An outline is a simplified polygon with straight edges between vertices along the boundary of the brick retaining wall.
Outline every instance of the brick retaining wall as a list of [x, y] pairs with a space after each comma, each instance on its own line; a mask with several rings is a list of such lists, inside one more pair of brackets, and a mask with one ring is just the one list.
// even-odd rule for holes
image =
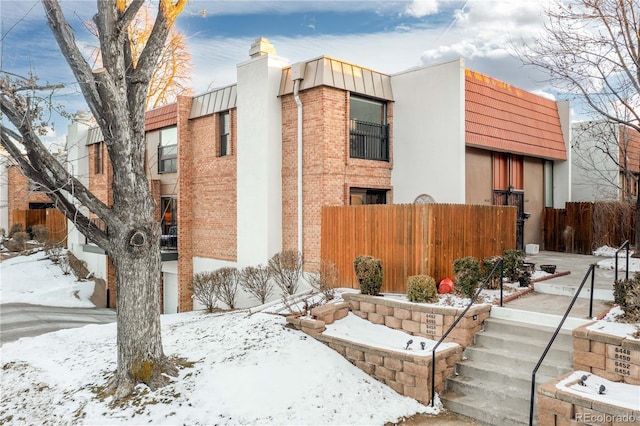
[[595, 399], [581, 396], [555, 386], [573, 373], [569, 373], [538, 386], [538, 424], [543, 425], [595, 425], [606, 426], [640, 424], [640, 409], [634, 410], [614, 405]]
[[[343, 294], [344, 302], [327, 304], [311, 310], [311, 318], [291, 316], [287, 318], [288, 323], [331, 347], [356, 366], [372, 377], [386, 384], [400, 394], [413, 398], [424, 404], [429, 404], [431, 400], [431, 368], [432, 362], [431, 351], [427, 351], [424, 355], [413, 354], [374, 347], [335, 337], [322, 334], [327, 325], [348, 315], [349, 309], [357, 308], [358, 315], [366, 320], [368, 316], [374, 319], [373, 323], [386, 325], [411, 334], [430, 338], [426, 333], [421, 334], [420, 329], [430, 319], [429, 327], [437, 327], [441, 334], [443, 326], [447, 327], [454, 321], [453, 314], [463, 311], [456, 308], [437, 309], [423, 305], [404, 303], [367, 295]], [[435, 392], [443, 392], [446, 378], [455, 373], [455, 364], [462, 359], [463, 346], [457, 346], [441, 349], [436, 352], [435, 379]], [[473, 341], [473, 335], [467, 336], [470, 330], [479, 330], [481, 323], [489, 314], [490, 306], [473, 307], [457, 327], [466, 327], [458, 337], [469, 343]], [[376, 315], [363, 315], [363, 313], [380, 313]]]
[[614, 382], [623, 382], [634, 385], [640, 385], [640, 340], [625, 338], [588, 329], [593, 324], [587, 324], [573, 330], [574, 344], [574, 370], [581, 370], [586, 371]]
[[[438, 341], [459, 315], [463, 312], [464, 308], [447, 307], [405, 302], [384, 297], [364, 295], [355, 293], [347, 293], [342, 296], [345, 301], [349, 302], [351, 311], [356, 315], [375, 324], [382, 324], [388, 327], [404, 331], [410, 334]], [[447, 337], [446, 342], [454, 342], [466, 347], [473, 343], [475, 334], [481, 330], [484, 320], [490, 316], [491, 304], [473, 305], [462, 319]]]

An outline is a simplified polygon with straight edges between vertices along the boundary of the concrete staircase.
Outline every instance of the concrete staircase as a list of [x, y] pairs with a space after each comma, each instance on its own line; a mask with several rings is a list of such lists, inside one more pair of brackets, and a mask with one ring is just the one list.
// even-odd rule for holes
[[[548, 315], [543, 321], [536, 317], [537, 313], [527, 312], [519, 321], [491, 317], [484, 322], [484, 330], [475, 336], [475, 344], [465, 350], [464, 359], [456, 365], [457, 375], [447, 379], [446, 390], [440, 397], [445, 407], [452, 411], [475, 419], [486, 424], [503, 426], [528, 424], [529, 415], [532, 372], [556, 328], [538, 323], [555, 322], [555, 327], [561, 321], [559, 316], [556, 321], [549, 321]], [[572, 356], [573, 344], [571, 331], [562, 329], [536, 375], [536, 384], [540, 384], [572, 370]], [[536, 413], [534, 409], [534, 421], [537, 425]], [[522, 322], [523, 318], [530, 322]]]

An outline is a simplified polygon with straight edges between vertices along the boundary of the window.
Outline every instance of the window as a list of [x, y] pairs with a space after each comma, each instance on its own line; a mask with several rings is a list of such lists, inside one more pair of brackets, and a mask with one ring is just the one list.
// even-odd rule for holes
[[161, 227], [162, 233], [161, 246], [165, 248], [169, 248], [173, 249], [177, 248], [177, 199], [172, 197], [161, 197]]
[[350, 96], [350, 157], [382, 161], [389, 161], [389, 127], [386, 123], [386, 103], [369, 99]]
[[99, 142], [93, 145], [95, 150], [95, 174], [102, 174], [103, 172], [103, 142]]
[[219, 157], [230, 155], [229, 143], [230, 135], [230, 115], [228, 111], [224, 112], [221, 112], [219, 116], [219, 133], [220, 137], [219, 142]]
[[549, 208], [553, 207], [553, 161], [544, 160], [544, 191], [545, 207]]
[[522, 156], [505, 153], [493, 152], [493, 190], [523, 190], [523, 185], [524, 168], [523, 166], [524, 162]]
[[386, 196], [387, 190], [370, 189], [360, 188], [350, 188], [350, 204], [353, 205], [376, 204], [386, 204]]
[[160, 143], [158, 149], [158, 173], [171, 173], [177, 171], [177, 128], [175, 126], [160, 130]]

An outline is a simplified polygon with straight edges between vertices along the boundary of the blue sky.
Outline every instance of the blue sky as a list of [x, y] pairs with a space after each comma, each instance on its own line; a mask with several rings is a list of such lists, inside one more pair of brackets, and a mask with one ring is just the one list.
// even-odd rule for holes
[[[502, 0], [336, 1], [308, 0], [286, 1], [226, 1], [192, 0], [175, 25], [187, 35], [194, 68], [192, 78], [193, 92], [198, 93], [236, 82], [236, 64], [247, 60], [251, 43], [259, 36], [267, 37], [275, 47], [278, 55], [292, 63], [325, 55], [391, 74], [411, 68], [461, 57], [465, 58], [467, 67], [527, 90], [553, 97], [555, 92], [543, 82], [545, 77], [539, 70], [526, 68], [509, 53], [509, 46], [530, 39], [541, 30], [543, 22], [542, 7], [547, 0]], [[31, 70], [48, 83], [65, 83], [67, 87], [55, 99], [70, 112], [85, 108], [70, 70], [62, 57], [46, 23], [42, 7], [38, 0], [0, 0], [1, 66], [2, 70], [24, 75]], [[94, 43], [83, 25], [95, 12], [95, 0], [76, 1], [62, 0], [62, 5], [79, 42], [87, 52]], [[56, 127], [50, 132], [49, 141], [61, 141], [66, 133], [66, 121], [54, 116]]]

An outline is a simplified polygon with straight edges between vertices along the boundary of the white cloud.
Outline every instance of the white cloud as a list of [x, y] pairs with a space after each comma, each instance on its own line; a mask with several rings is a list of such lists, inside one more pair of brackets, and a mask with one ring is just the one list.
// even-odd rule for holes
[[438, 0], [413, 0], [409, 6], [405, 9], [405, 13], [411, 16], [414, 16], [419, 18], [439, 12], [438, 11]]

